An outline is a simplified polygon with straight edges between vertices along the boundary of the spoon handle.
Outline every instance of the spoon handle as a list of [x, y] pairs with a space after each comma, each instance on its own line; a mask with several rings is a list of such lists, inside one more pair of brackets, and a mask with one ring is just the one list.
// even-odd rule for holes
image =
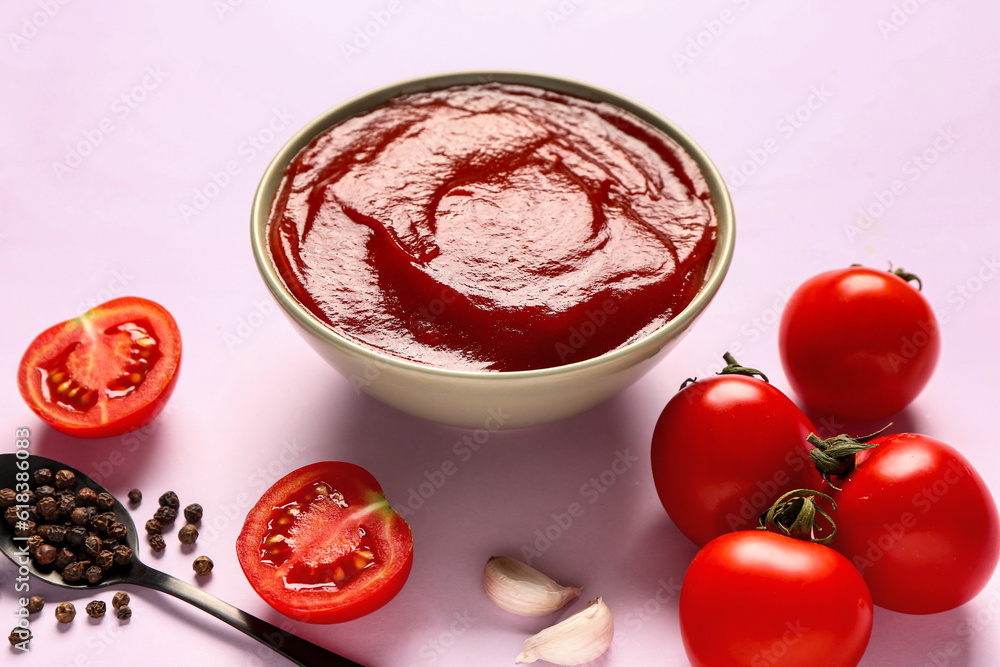
[[181, 580], [144, 565], [142, 571], [134, 572], [130, 579], [132, 583], [164, 592], [192, 604], [234, 627], [296, 663], [305, 667], [359, 667], [363, 666], [257, 618]]

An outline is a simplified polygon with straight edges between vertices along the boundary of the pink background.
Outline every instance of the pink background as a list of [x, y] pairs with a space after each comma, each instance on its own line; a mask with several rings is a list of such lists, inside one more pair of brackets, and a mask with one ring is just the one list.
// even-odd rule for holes
[[[262, 491], [285, 472], [314, 461], [342, 458], [368, 468], [407, 515], [415, 536], [415, 568], [403, 592], [383, 610], [343, 626], [292, 625], [295, 632], [368, 665], [511, 665], [525, 637], [583, 605], [542, 620], [517, 618], [495, 608], [481, 591], [481, 569], [490, 554], [518, 555], [547, 530], [556, 537], [533, 563], [554, 577], [605, 598], [617, 620], [616, 643], [600, 665], [686, 664], [677, 625], [677, 588], [696, 549], [675, 529], [657, 501], [648, 464], [649, 438], [659, 411], [685, 377], [713, 372], [728, 349], [787, 389], [777, 358], [777, 317], [791, 290], [816, 272], [857, 262], [918, 272], [941, 321], [945, 344], [937, 375], [895, 427], [930, 434], [961, 448], [995, 490], [1000, 488], [1000, 463], [995, 455], [997, 380], [991, 367], [1000, 294], [995, 180], [1000, 167], [1000, 61], [993, 34], [1000, 12], [989, 3], [955, 0], [795, 3], [725, 0], [703, 3], [577, 0], [291, 2], [218, 0], [176, 7], [145, 1], [88, 3], [53, 0], [5, 0], [0, 9], [0, 265], [4, 322], [0, 351], [1, 451], [12, 451], [15, 427], [32, 428], [32, 449], [99, 475], [119, 495], [138, 485], [148, 497], [133, 516], [143, 522], [167, 488], [207, 509], [196, 552], [182, 552], [172, 531], [163, 555], [141, 554], [148, 563], [190, 581], [195, 554], [207, 553], [217, 564], [204, 589], [264, 619], [282, 622], [246, 584], [232, 548], [243, 517]], [[735, 260], [722, 290], [694, 331], [664, 363], [616, 399], [571, 420], [529, 430], [487, 434], [474, 454], [455, 444], [473, 433], [412, 419], [365, 397], [321, 362], [273, 306], [251, 258], [247, 220], [255, 185], [272, 155], [302, 124], [345, 98], [406, 77], [471, 68], [521, 69], [579, 78], [634, 98], [673, 119], [708, 151], [731, 186], [739, 230]], [[185, 337], [183, 370], [168, 412], [146, 434], [89, 442], [74, 441], [43, 427], [18, 396], [13, 377], [22, 352], [37, 333], [106, 299], [129, 294], [155, 299], [173, 312]], [[31, 625], [36, 637], [22, 662], [55, 667], [140, 660], [181, 664], [288, 664], [200, 611], [160, 594], [134, 589], [134, 618], [124, 627], [112, 618], [57, 628], [50, 607]], [[878, 610], [865, 666], [993, 665], [1000, 650], [1000, 579], [994, 579], [981, 596], [959, 610], [915, 618]], [[0, 615], [13, 627], [15, 569], [0, 562]], [[458, 470], [419, 504], [414, 493], [450, 464]], [[89, 598], [34, 583], [31, 592], [84, 606]], [[566, 529], [551, 527], [573, 502], [584, 508]]]

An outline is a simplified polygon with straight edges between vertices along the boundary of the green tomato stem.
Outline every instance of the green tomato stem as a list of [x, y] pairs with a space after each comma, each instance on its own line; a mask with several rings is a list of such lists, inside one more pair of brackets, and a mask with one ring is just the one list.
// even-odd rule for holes
[[[833, 510], [837, 509], [836, 502], [828, 495], [810, 489], [800, 489], [786, 492], [765, 512], [761, 515], [759, 529], [782, 534], [794, 539], [827, 545], [833, 540], [837, 530], [836, 525], [831, 516], [816, 505], [815, 498], [820, 497], [830, 502]], [[818, 521], [817, 515], [823, 518], [830, 525], [825, 531]]]
[[751, 377], [758, 376], [765, 382], [769, 382], [767, 376], [762, 372], [756, 369], [742, 366], [737, 362], [731, 353], [727, 352], [722, 356], [728, 365], [717, 374], [720, 375], [739, 374]]
[[882, 434], [893, 424], [890, 423], [878, 431], [866, 436], [854, 438], [845, 434], [838, 435], [825, 440], [820, 439], [815, 433], [811, 433], [806, 440], [815, 447], [809, 453], [809, 457], [824, 480], [835, 490], [842, 490], [831, 482], [831, 476], [840, 479], [845, 478], [853, 472], [856, 466], [856, 453], [878, 446], [869, 442]]

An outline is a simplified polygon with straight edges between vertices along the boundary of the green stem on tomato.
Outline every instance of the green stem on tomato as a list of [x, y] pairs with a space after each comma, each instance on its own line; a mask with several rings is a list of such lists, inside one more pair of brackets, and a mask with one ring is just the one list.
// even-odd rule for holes
[[737, 362], [731, 353], [727, 352], [722, 356], [728, 365], [717, 374], [722, 375], [737, 374], [751, 377], [758, 376], [764, 381], [769, 383], [767, 376], [762, 372], [756, 369], [742, 366]]
[[835, 490], [842, 490], [831, 482], [831, 477], [844, 478], [851, 474], [855, 470], [857, 453], [878, 446], [869, 442], [882, 434], [893, 424], [890, 423], [878, 431], [866, 436], [854, 438], [845, 434], [838, 435], [825, 440], [820, 439], [814, 432], [807, 437], [808, 442], [815, 447], [809, 451], [809, 457], [824, 480]]
[[[731, 353], [727, 352], [722, 356], [728, 365], [716, 374], [723, 375], [738, 374], [750, 377], [758, 376], [765, 382], [769, 383], [767, 376], [759, 370], [739, 365]], [[678, 391], [685, 389], [689, 385], [697, 382], [697, 377], [689, 377], [680, 386]]]
[[[816, 505], [815, 497], [820, 497], [830, 502], [833, 510], [837, 509], [836, 502], [828, 495], [810, 489], [797, 489], [784, 494], [765, 512], [761, 515], [759, 529], [782, 534], [795, 539], [826, 545], [833, 540], [837, 530], [836, 525], [831, 516]], [[828, 533], [821, 535], [824, 531], [816, 518], [818, 514], [829, 524]]]
[[890, 272], [907, 282], [911, 282], [916, 281], [918, 289], [918, 291], [922, 291], [922, 280], [915, 274], [907, 272], [903, 268], [899, 268], [894, 270], [890, 270]]

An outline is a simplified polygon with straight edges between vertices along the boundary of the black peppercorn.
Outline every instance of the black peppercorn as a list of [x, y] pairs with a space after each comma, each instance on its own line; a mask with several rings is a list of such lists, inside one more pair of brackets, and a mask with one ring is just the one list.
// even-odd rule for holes
[[102, 549], [102, 541], [94, 535], [90, 535], [86, 539], [83, 546], [83, 552], [88, 558], [95, 559], [100, 553]]
[[180, 506], [178, 497], [176, 493], [172, 491], [168, 491], [159, 497], [159, 505], [162, 507], [169, 507], [175, 510], [178, 510]]
[[158, 520], [154, 519], [149, 519], [145, 524], [145, 529], [147, 533], [151, 535], [156, 534], [162, 534], [162, 525]]
[[8, 637], [10, 645], [16, 647], [22, 646], [33, 638], [33, 636], [29, 629], [18, 626], [12, 629]]
[[197, 523], [202, 519], [203, 513], [203, 509], [201, 505], [197, 503], [193, 503], [184, 508], [184, 514], [186, 521], [191, 524]]
[[76, 560], [76, 555], [70, 550], [64, 547], [58, 550], [55, 560], [55, 566], [57, 570], [62, 570]]
[[63, 469], [57, 472], [54, 477], [54, 485], [57, 489], [61, 489], [65, 490], [74, 488], [76, 484], [76, 476], [72, 471]]
[[192, 566], [197, 576], [206, 576], [212, 571], [214, 564], [212, 560], [206, 556], [199, 556], [193, 562]]
[[138, 504], [142, 499], [142, 495], [141, 491], [137, 488], [132, 488], [128, 493], [128, 498], [130, 503], [134, 504]]
[[18, 521], [15, 525], [15, 536], [26, 538], [35, 534], [37, 527], [36, 522], [29, 520], [27, 521]]
[[16, 495], [17, 495], [15, 490], [11, 488], [0, 489], [0, 508], [10, 508], [17, 504]]
[[16, 506], [8, 506], [4, 511], [4, 518], [6, 522], [10, 525], [14, 526], [20, 520], [20, 512]]
[[102, 513], [94, 516], [91, 520], [89, 525], [92, 530], [103, 533], [106, 532], [111, 523], [113, 523], [115, 518], [113, 514], [109, 515], [111, 513]]
[[106, 604], [102, 601], [95, 600], [87, 604], [86, 609], [87, 615], [92, 618], [100, 618], [104, 616], [106, 611]]
[[33, 475], [33, 479], [37, 487], [38, 486], [43, 486], [52, 484], [54, 477], [52, 470], [48, 468], [39, 468], [34, 471]]
[[78, 526], [87, 526], [96, 515], [96, 511], [94, 507], [83, 507], [77, 506], [72, 512], [70, 516], [71, 523]]
[[54, 497], [59, 501], [56, 517], [68, 517], [75, 508], [75, 497], [71, 495], [59, 495]]
[[118, 619], [123, 621], [130, 619], [132, 613], [131, 609], [128, 604], [124, 604], [116, 608], [116, 615]]
[[56, 491], [53, 486], [47, 485], [43, 485], [37, 487], [34, 491], [36, 501], [37, 501], [43, 498], [52, 497], [55, 495]]
[[89, 534], [86, 528], [78, 525], [74, 525], [67, 530], [66, 541], [70, 547], [77, 548], [82, 546]]
[[126, 527], [121, 522], [115, 522], [108, 527], [107, 532], [108, 537], [114, 540], [123, 541], [127, 538], [128, 532]]
[[71, 623], [75, 617], [76, 611], [74, 605], [71, 603], [65, 602], [57, 605], [55, 612], [55, 617], [59, 623]]
[[44, 544], [36, 549], [34, 558], [37, 564], [44, 566], [52, 563], [56, 560], [58, 552], [57, 548], [50, 544]]
[[27, 550], [30, 555], [34, 556], [36, 552], [39, 547], [45, 544], [44, 538], [36, 532], [37, 533], [33, 535], [27, 540], [26, 545]]
[[62, 576], [66, 581], [71, 583], [76, 582], [83, 578], [87, 568], [87, 561], [75, 561], [68, 564], [62, 571]]
[[188, 523], [179, 530], [177, 536], [179, 541], [183, 544], [194, 544], [197, 540], [199, 533], [196, 527]]
[[68, 532], [65, 526], [59, 525], [53, 525], [49, 530], [49, 535], [48, 539], [50, 543], [57, 544], [65, 541]]
[[164, 526], [173, 523], [177, 516], [177, 510], [168, 506], [160, 506], [154, 514], [154, 518]]
[[130, 598], [129, 594], [123, 591], [120, 591], [115, 593], [112, 599], [112, 606], [116, 609], [123, 605], [128, 605], [130, 602]]
[[30, 596], [27, 603], [26, 608], [29, 614], [38, 613], [43, 609], [44, 605], [44, 598], [40, 596]]
[[128, 546], [120, 545], [114, 550], [113, 555], [115, 564], [120, 565], [126, 565], [130, 563], [132, 559], [132, 551]]
[[84, 578], [91, 584], [97, 584], [103, 577], [103, 569], [97, 565], [91, 565], [85, 570]]
[[102, 492], [97, 495], [97, 500], [96, 505], [99, 511], [106, 512], [113, 510], [115, 503], [114, 497], [109, 492]]
[[39, 515], [41, 517], [47, 521], [55, 521], [58, 515], [60, 507], [59, 501], [52, 497], [45, 497], [38, 501], [36, 505], [36, 511]]
[[108, 550], [102, 550], [95, 559], [95, 564], [103, 571], [110, 569], [114, 563], [114, 555], [112, 551]]
[[96, 506], [98, 497], [97, 491], [89, 487], [83, 487], [77, 491], [76, 499], [77, 506], [87, 506], [91, 507]]
[[165, 548], [165, 541], [162, 534], [151, 534], [149, 537], [149, 544], [151, 549], [155, 552], [162, 552]]

